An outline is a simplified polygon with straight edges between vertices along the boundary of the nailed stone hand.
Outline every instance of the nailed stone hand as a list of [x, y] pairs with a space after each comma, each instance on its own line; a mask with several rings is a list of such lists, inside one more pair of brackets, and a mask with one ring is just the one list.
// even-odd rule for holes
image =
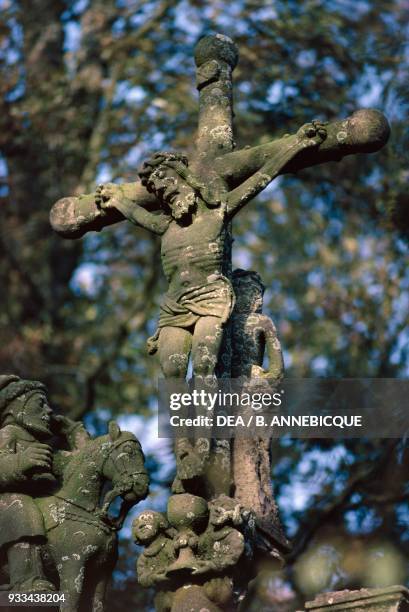
[[95, 193], [95, 201], [98, 207], [103, 210], [115, 208], [115, 201], [118, 196], [118, 189], [120, 189], [120, 186], [114, 183], [106, 183], [98, 186]]
[[298, 138], [302, 140], [305, 146], [317, 146], [323, 142], [327, 136], [326, 123], [314, 119], [311, 123], [304, 124], [297, 132]]

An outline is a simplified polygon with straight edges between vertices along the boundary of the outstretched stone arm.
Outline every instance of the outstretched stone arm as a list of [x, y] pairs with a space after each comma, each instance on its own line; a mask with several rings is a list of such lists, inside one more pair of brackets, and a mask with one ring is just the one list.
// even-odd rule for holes
[[[107, 226], [124, 220], [125, 216], [116, 207], [100, 207], [100, 189], [95, 193], [78, 196], [65, 197], [57, 201], [53, 206], [50, 212], [50, 223], [54, 230], [64, 238], [75, 239], [80, 238], [89, 231], [98, 231]], [[151, 211], [160, 209], [160, 204], [156, 197], [148, 192], [139, 181], [134, 183], [111, 184], [112, 194], [116, 193], [120, 196], [129, 198], [134, 204]]]
[[325, 139], [326, 135], [324, 124], [315, 121], [305, 125], [294, 135], [289, 135], [270, 144], [269, 153], [264, 153], [260, 159], [261, 167], [253, 174], [227, 195], [227, 208], [228, 214], [232, 217], [247, 203], [257, 195], [275, 178], [291, 159], [305, 149], [317, 148], [321, 142]]
[[109, 210], [114, 209], [120, 212], [123, 216], [134, 224], [144, 228], [156, 234], [161, 235], [166, 231], [170, 221], [170, 216], [163, 213], [154, 214], [141, 206], [133, 199], [127, 196], [127, 189], [121, 189], [121, 186], [111, 183], [99, 186], [97, 193], [97, 205], [104, 210]]
[[[326, 137], [317, 147], [303, 147], [297, 152], [278, 170], [277, 174], [293, 173], [303, 168], [330, 161], [338, 161], [347, 155], [358, 153], [369, 153], [378, 151], [385, 145], [389, 138], [390, 128], [387, 120], [383, 114], [376, 110], [370, 109], [364, 109], [355, 112], [347, 119], [334, 121], [325, 125]], [[269, 159], [279, 159], [280, 149], [288, 147], [288, 139], [295, 136], [288, 136], [262, 145], [225, 154], [215, 160], [219, 172], [232, 188], [236, 187], [267, 165]]]

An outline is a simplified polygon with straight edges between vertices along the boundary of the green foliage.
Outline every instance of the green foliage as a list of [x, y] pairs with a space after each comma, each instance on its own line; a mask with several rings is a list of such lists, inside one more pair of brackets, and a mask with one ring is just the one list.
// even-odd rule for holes
[[[146, 355], [144, 342], [153, 329], [162, 287], [157, 239], [124, 223], [77, 242], [65, 241], [53, 234], [48, 223], [48, 210], [59, 197], [91, 190], [105, 180], [135, 181], [138, 164], [153, 150], [171, 148], [189, 151], [193, 145], [197, 112], [192, 49], [199, 36], [213, 29], [232, 36], [239, 45], [241, 58], [235, 73], [235, 121], [237, 146], [254, 145], [296, 129], [311, 118], [334, 119], [364, 105], [384, 110], [393, 125], [390, 144], [377, 155], [355, 157], [284, 177], [240, 214], [234, 224], [236, 265], [258, 270], [267, 286], [267, 312], [275, 318], [284, 349], [288, 374], [300, 376], [408, 376], [408, 330], [407, 214], [408, 142], [407, 126], [408, 90], [407, 14], [404, 1], [295, 0], [266, 3], [261, 0], [213, 0], [206, 3], [190, 0], [96, 0], [69, 2], [61, 0], [5, 0], [0, 18], [0, 189], [1, 223], [0, 236], [2, 304], [0, 315], [0, 370], [46, 381], [58, 407], [75, 418], [95, 409], [108, 409], [115, 413], [148, 413], [158, 374], [157, 360]], [[351, 441], [346, 446], [349, 459], [305, 505], [301, 517], [289, 509], [285, 517], [304, 527], [320, 506], [316, 499], [331, 498], [336, 506], [329, 519], [335, 532], [350, 534], [346, 518], [352, 495], [358, 491], [377, 517], [373, 528], [401, 548], [407, 524], [392, 501], [376, 502], [376, 480], [386, 473], [394, 477], [390, 497], [405, 505], [404, 484], [408, 455], [374, 442], [371, 446]], [[290, 447], [276, 448], [277, 488], [283, 495], [299, 470], [306, 445], [296, 441]], [[349, 496], [339, 498], [339, 490], [351, 484], [355, 470], [375, 461], [383, 467], [352, 486]]]

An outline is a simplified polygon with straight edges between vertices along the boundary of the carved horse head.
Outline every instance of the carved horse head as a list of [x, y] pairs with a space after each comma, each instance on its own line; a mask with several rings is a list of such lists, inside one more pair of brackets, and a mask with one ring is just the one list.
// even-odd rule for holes
[[129, 508], [146, 497], [148, 492], [149, 477], [144, 465], [144, 456], [140, 443], [131, 432], [122, 432], [116, 422], [110, 422], [109, 427], [109, 432], [107, 437], [109, 441], [106, 453], [106, 458], [102, 466], [102, 472], [105, 478], [112, 483], [112, 489], [106, 494], [101, 511], [101, 515], [106, 517], [111, 503], [116, 497], [121, 496], [123, 501], [119, 516], [114, 524], [119, 529]]

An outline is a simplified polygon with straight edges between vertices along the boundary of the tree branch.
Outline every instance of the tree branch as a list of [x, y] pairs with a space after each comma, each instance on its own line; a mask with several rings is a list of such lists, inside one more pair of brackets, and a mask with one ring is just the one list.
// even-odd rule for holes
[[[135, 312], [133, 311], [126, 320], [119, 323], [115, 332], [112, 350], [108, 354], [104, 354], [95, 366], [92, 371], [85, 376], [85, 400], [84, 404], [70, 414], [73, 418], [78, 419], [82, 418], [85, 413], [95, 408], [96, 392], [98, 381], [114, 361], [128, 337], [130, 332], [129, 324], [132, 319], [132, 332], [141, 332], [146, 325], [148, 319], [146, 313], [150, 312], [154, 305], [155, 290], [158, 276], [157, 271], [160, 264], [160, 250], [157, 243], [154, 251], [154, 256], [150, 270], [151, 271], [141, 292], [144, 300], [144, 307], [142, 311], [138, 308], [138, 321], [135, 327]], [[153, 236], [154, 243], [159, 242]]]
[[305, 551], [311, 541], [321, 527], [331, 518], [342, 510], [346, 508], [346, 503], [352, 494], [371, 477], [383, 468], [390, 458], [399, 441], [397, 440], [389, 440], [384, 451], [378, 461], [375, 463], [360, 469], [356, 475], [352, 476], [340, 494], [328, 500], [328, 498], [322, 500], [322, 505], [320, 510], [314, 503], [314, 515], [310, 518], [309, 522], [302, 522], [294, 539], [295, 542], [292, 551], [288, 556], [287, 560], [289, 564], [293, 564], [300, 554]]

